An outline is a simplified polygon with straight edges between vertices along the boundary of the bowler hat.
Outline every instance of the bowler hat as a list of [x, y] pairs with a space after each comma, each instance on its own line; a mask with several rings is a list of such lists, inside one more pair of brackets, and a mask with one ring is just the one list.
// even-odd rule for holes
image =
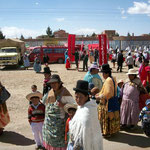
[[61, 83], [63, 83], [61, 80], [59, 75], [55, 74], [53, 74], [50, 79], [47, 83], [47, 84], [56, 82]]
[[51, 72], [50, 68], [48, 67], [44, 67], [44, 72], [42, 73], [45, 73], [50, 74]]
[[86, 81], [82, 80], [78, 80], [76, 86], [76, 88], [73, 88], [74, 91], [79, 92], [86, 94], [89, 94], [89, 90], [88, 86], [89, 88], [89, 83]]
[[103, 73], [108, 72], [112, 70], [109, 65], [110, 64], [104, 64], [103, 63], [101, 72], [105, 72]]

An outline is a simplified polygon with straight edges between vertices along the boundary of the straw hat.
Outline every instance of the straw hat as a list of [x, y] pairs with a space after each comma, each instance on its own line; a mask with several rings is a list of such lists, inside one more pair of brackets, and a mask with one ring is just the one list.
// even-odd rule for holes
[[65, 105], [64, 108], [65, 112], [68, 113], [68, 109], [71, 108], [77, 109], [77, 107], [78, 105], [74, 103], [72, 104], [69, 103]]
[[134, 69], [129, 69], [127, 75], [138, 75], [138, 72]]
[[34, 97], [39, 97], [40, 99], [44, 96], [38, 91], [37, 92], [33, 92], [27, 95], [26, 98], [27, 99], [30, 101], [31, 98]]
[[121, 78], [118, 82], [118, 85], [120, 83], [124, 83], [124, 82]]
[[59, 75], [55, 74], [53, 74], [50, 79], [47, 83], [48, 84], [56, 82], [64, 84], [63, 83], [61, 80]]

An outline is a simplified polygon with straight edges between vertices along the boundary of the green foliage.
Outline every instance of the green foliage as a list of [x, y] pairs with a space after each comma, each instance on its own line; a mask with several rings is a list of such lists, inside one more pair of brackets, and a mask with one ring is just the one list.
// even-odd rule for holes
[[48, 27], [46, 31], [46, 32], [48, 36], [49, 37], [53, 37], [53, 34], [51, 29], [48, 25]]
[[119, 35], [116, 31], [115, 36], [119, 36]]
[[5, 39], [5, 37], [0, 29], [0, 39]]
[[21, 40], [25, 39], [23, 35], [21, 35], [20, 37], [20, 41]]
[[131, 36], [129, 32], [127, 34], [128, 37]]
[[94, 33], [90, 36], [95, 37], [96, 36], [95, 32], [92, 32]]

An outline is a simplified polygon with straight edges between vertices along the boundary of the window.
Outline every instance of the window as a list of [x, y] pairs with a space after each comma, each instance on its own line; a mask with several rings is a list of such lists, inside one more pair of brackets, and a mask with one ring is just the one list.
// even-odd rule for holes
[[66, 48], [55, 48], [54, 51], [54, 53], [63, 53], [68, 49]]
[[40, 53], [40, 48], [35, 48], [33, 51], [33, 53]]
[[51, 48], [43, 48], [44, 55], [46, 53], [53, 53], [53, 49]]

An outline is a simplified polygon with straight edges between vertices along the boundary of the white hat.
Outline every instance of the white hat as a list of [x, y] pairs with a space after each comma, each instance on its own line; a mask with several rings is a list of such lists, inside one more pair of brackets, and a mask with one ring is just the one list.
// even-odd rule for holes
[[30, 101], [31, 98], [34, 97], [39, 97], [40, 99], [44, 96], [38, 91], [37, 92], [33, 92], [27, 95], [26, 98], [27, 99]]
[[124, 83], [124, 82], [121, 78], [118, 82], [118, 85], [120, 83]]
[[137, 75], [139, 73], [134, 69], [129, 69], [127, 75], [134, 74], [132, 75]]
[[68, 109], [71, 108], [77, 109], [77, 106], [79, 106], [75, 103], [69, 104], [71, 103], [67, 103], [64, 107], [65, 112], [68, 113]]

